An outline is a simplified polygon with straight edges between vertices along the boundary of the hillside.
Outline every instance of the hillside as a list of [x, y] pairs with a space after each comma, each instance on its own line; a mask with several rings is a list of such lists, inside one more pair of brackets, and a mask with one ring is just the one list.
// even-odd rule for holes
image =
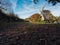
[[16, 17], [16, 16], [12, 14], [10, 15], [6, 14], [1, 11], [0, 12], [0, 22], [20, 22], [25, 20], [18, 18], [20, 17]]

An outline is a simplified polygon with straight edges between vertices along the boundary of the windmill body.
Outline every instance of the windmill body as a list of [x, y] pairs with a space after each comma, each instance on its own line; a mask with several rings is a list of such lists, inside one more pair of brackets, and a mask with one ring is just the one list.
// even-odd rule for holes
[[42, 14], [44, 18], [44, 20], [49, 20], [50, 16], [51, 18], [50, 11], [48, 10], [44, 10], [43, 9]]
[[44, 21], [51, 23], [57, 22], [57, 20], [55, 16], [53, 16], [53, 14], [48, 10], [42, 10], [41, 14], [43, 15], [44, 19]]

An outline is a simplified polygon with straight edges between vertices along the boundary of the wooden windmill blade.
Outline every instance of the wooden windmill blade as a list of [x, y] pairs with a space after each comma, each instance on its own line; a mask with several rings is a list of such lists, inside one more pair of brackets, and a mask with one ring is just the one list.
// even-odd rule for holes
[[43, 11], [46, 5], [46, 3], [43, 3], [42, 7], [42, 11]]
[[43, 3], [42, 7], [41, 5], [42, 9], [41, 7], [40, 9], [41, 15], [46, 5], [46, 3]]
[[42, 17], [43, 21], [45, 18], [43, 14], [43, 11], [46, 5], [46, 3], [42, 3], [44, 4], [40, 7], [42, 7], [40, 10]]

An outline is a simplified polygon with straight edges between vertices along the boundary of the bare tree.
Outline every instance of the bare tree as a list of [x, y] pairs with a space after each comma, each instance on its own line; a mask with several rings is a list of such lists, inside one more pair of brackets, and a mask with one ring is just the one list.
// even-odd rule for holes
[[0, 11], [1, 13], [3, 8], [3, 10], [7, 10], [2, 6], [4, 5], [6, 5], [2, 3], [2, 0], [0, 0]]
[[11, 6], [11, 2], [10, 4], [9, 0], [0, 0], [0, 12], [3, 11], [9, 13], [7, 12], [12, 13], [12, 9], [13, 10]]
[[40, 0], [33, 0], [35, 4]]
[[[53, 3], [51, 4], [56, 5], [58, 3], [60, 3], [60, 0], [45, 0], [49, 3]], [[35, 5], [39, 0], [34, 0]], [[42, 0], [42, 1], [43, 1], [44, 0]]]

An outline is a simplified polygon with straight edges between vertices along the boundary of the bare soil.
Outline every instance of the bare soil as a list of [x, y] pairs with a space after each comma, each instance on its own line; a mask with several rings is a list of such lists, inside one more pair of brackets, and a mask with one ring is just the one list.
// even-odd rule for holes
[[60, 24], [39, 24], [41, 25], [33, 24], [27, 24], [23, 23], [25, 24], [15, 24], [3, 25], [5, 26], [0, 25], [0, 45], [60, 45]]

